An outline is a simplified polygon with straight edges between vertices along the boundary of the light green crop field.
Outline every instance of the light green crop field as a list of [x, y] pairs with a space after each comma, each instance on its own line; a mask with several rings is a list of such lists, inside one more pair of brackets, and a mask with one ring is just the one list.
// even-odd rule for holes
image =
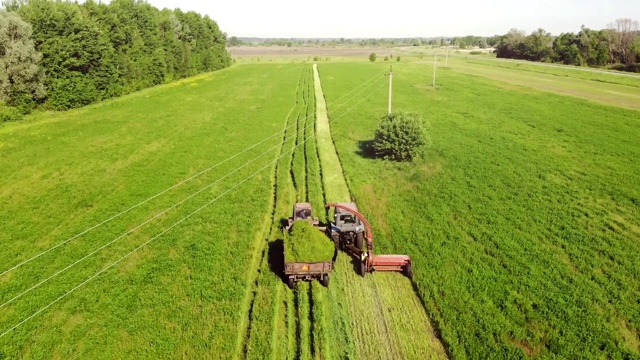
[[[318, 62], [317, 73], [311, 64], [283, 62], [244, 64], [69, 112], [36, 114], [25, 121], [0, 126], [0, 358], [228, 358], [247, 359], [470, 358], [640, 358], [640, 349], [640, 167], [640, 114], [633, 100], [639, 88], [604, 74], [589, 76], [449, 59], [450, 68], [438, 70], [438, 89], [431, 88], [432, 66], [404, 58], [399, 62]], [[281, 227], [296, 202], [310, 202], [321, 222], [330, 218], [322, 206], [326, 202], [355, 200], [374, 228], [376, 253], [409, 254], [413, 260], [414, 281], [398, 273], [355, 274], [353, 258], [339, 253], [328, 289], [314, 281], [289, 290], [281, 277], [284, 245]], [[388, 65], [394, 65], [394, 110], [419, 112], [428, 123], [431, 145], [424, 157], [408, 165], [372, 159], [370, 147], [379, 117], [386, 112]], [[622, 94], [614, 101], [602, 89]]]
[[[409, 165], [372, 159], [370, 147], [380, 114], [386, 112], [386, 97], [380, 96], [379, 102], [352, 112], [349, 122], [337, 122], [332, 131], [345, 173], [358, 205], [373, 224], [378, 252], [408, 253], [414, 261], [415, 283], [452, 357], [465, 359], [544, 357], [573, 358], [638, 358], [640, 354], [640, 251], [640, 163], [640, 112], [534, 89], [536, 85], [512, 87], [465, 67], [459, 71], [455, 62], [448, 70], [439, 72], [437, 91], [431, 87], [433, 67], [422, 64], [394, 65], [394, 109], [420, 113], [429, 124], [432, 144], [423, 159]], [[327, 102], [384, 68], [383, 64], [327, 64], [320, 68]], [[594, 81], [592, 87], [603, 85]]]
[[[253, 253], [263, 239], [257, 235], [268, 213], [273, 184], [271, 169], [282, 139], [281, 133], [262, 144], [94, 230], [0, 277], [0, 301], [1, 305], [164, 210], [202, 189], [202, 192], [0, 309], [0, 334], [203, 205], [216, 198], [264, 166], [268, 168], [62, 300], [0, 339], [0, 352], [11, 358], [157, 358], [176, 357], [203, 358], [232, 353]], [[36, 116], [28, 121], [0, 127], [0, 272], [5, 270], [143, 200], [281, 131], [295, 99], [296, 85], [302, 66], [261, 65], [237, 67], [160, 87], [74, 111]], [[250, 165], [231, 173], [245, 163]]]
[[454, 62], [459, 59], [463, 60], [468, 63], [479, 64], [509, 69], [514, 69], [531, 72], [554, 75], [560, 77], [576, 78], [598, 82], [624, 85], [636, 87], [640, 87], [640, 74], [634, 73], [596, 68], [571, 66], [567, 65], [548, 63], [530, 62], [518, 60], [504, 59], [500, 59], [484, 56], [479, 57], [475, 56], [465, 56], [464, 59], [459, 56], [454, 56]]
[[[451, 69], [471, 75], [482, 76], [496, 81], [507, 89], [512, 89], [514, 85], [527, 87], [571, 96], [575, 96], [594, 101], [607, 105], [614, 105], [640, 111], [640, 77], [634, 77], [630, 74], [622, 73], [611, 75], [605, 73], [575, 70], [571, 70], [564, 67], [546, 66], [542, 64], [535, 65], [493, 60], [475, 60], [471, 58], [457, 58], [450, 61]], [[448, 71], [443, 66], [440, 61], [441, 70]], [[521, 91], [524, 89], [515, 89]]]

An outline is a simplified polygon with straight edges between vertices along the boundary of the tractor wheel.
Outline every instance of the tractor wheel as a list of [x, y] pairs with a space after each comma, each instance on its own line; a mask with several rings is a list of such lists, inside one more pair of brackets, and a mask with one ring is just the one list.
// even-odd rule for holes
[[340, 240], [340, 239], [338, 235], [333, 235], [335, 236], [331, 236], [332, 239], [335, 245], [336, 249], [340, 249], [341, 251]]
[[404, 268], [403, 272], [404, 274], [407, 278], [412, 279], [413, 275], [412, 270], [412, 266], [411, 264], [407, 264]]
[[329, 278], [328, 274], [325, 274], [322, 276], [321, 283], [324, 287], [328, 287], [329, 283]]
[[365, 277], [365, 272], [366, 274], [365, 268], [365, 264], [362, 260], [360, 263], [359, 270], [359, 275], [363, 277]]
[[355, 245], [358, 250], [362, 250], [364, 246], [364, 234], [361, 232], [356, 234]]
[[288, 285], [290, 289], [294, 289], [296, 285], [296, 283], [292, 277], [289, 277], [287, 280], [287, 285]]

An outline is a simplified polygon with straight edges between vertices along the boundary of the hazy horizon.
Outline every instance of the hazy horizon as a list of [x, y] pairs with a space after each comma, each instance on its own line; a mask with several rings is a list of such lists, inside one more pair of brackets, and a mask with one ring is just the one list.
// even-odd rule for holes
[[457, 3], [444, 2], [437, 4], [417, 3], [406, 0], [395, 1], [392, 5], [380, 6], [330, 0], [317, 4], [296, 2], [291, 0], [230, 2], [214, 3], [191, 0], [147, 0], [151, 4], [160, 8], [180, 9], [184, 11], [194, 11], [208, 15], [218, 23], [221, 29], [230, 36], [264, 38], [373, 38], [456, 37], [469, 35], [488, 36], [506, 33], [511, 27], [529, 32], [541, 27], [555, 35], [565, 32], [578, 32], [582, 24], [595, 30], [604, 28], [617, 18], [626, 17], [640, 21], [640, 7], [632, 0], [614, 0], [605, 2], [590, 0], [544, 0], [519, 4], [503, 0], [490, 0], [482, 2], [465, 0]]

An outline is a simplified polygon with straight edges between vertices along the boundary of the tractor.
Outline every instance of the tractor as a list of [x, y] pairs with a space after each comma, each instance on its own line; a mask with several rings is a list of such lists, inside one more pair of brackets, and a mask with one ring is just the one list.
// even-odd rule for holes
[[[330, 203], [325, 205], [326, 208], [335, 208], [335, 221], [327, 228], [327, 232], [337, 244], [338, 247], [344, 250], [360, 262], [358, 269], [359, 274], [364, 277], [367, 272], [380, 271], [394, 271], [401, 272], [406, 276], [411, 279], [413, 275], [412, 270], [412, 261], [408, 255], [374, 255], [373, 248], [373, 234], [372, 229], [365, 217], [359, 213], [354, 203]], [[353, 222], [348, 218], [344, 216], [348, 214], [352, 215], [356, 220]], [[362, 244], [361, 240], [358, 240], [361, 235], [366, 243], [366, 249]], [[359, 232], [359, 226], [364, 227], [363, 231]]]
[[344, 250], [355, 247], [358, 251], [362, 251], [364, 247], [364, 239], [365, 227], [362, 221], [350, 211], [346, 210], [347, 209], [358, 211], [357, 207], [355, 203], [338, 203], [343, 207], [336, 207], [334, 217], [334, 221], [330, 227], [330, 236], [335, 243], [337, 248]]
[[318, 218], [313, 216], [313, 212], [312, 207], [310, 203], [295, 203], [293, 210], [293, 215], [286, 220], [286, 223], [283, 227], [283, 233], [289, 230], [295, 221], [309, 221], [315, 227], [322, 231], [326, 230], [320, 226]]

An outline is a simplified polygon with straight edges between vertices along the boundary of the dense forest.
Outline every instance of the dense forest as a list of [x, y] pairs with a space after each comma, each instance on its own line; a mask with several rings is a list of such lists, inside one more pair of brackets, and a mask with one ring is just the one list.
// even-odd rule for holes
[[211, 18], [196, 13], [165, 9], [160, 10], [141, 0], [113, 0], [108, 4], [89, 0], [80, 4], [74, 2], [38, 0], [4, 2], [5, 9], [0, 11], [0, 121], [13, 120], [38, 108], [57, 110], [70, 109], [200, 73], [221, 69], [230, 65], [231, 60], [226, 48], [226, 36]]
[[525, 32], [513, 29], [501, 37], [495, 48], [497, 57], [546, 62], [557, 62], [569, 65], [600, 67], [611, 65], [613, 69], [640, 72], [640, 22], [629, 19], [619, 19], [602, 30], [592, 30], [583, 26], [579, 33], [563, 33], [555, 37], [541, 28], [526, 36]]

